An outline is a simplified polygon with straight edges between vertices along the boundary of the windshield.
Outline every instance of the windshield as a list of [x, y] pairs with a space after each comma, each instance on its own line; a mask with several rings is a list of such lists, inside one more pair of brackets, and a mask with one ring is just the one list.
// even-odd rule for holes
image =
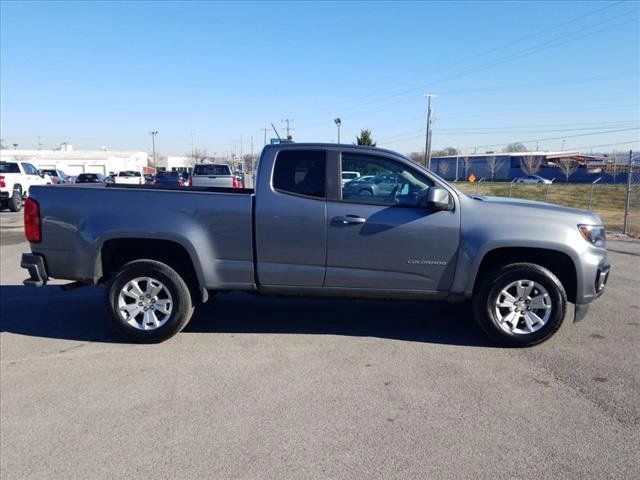
[[1, 163], [0, 164], [0, 173], [20, 173], [20, 171], [17, 163], [7, 163], [3, 162]]
[[195, 165], [193, 175], [231, 175], [230, 169], [228, 165]]
[[140, 172], [134, 171], [121, 171], [123, 172], [119, 172], [118, 176], [121, 177], [139, 177], [141, 176]]

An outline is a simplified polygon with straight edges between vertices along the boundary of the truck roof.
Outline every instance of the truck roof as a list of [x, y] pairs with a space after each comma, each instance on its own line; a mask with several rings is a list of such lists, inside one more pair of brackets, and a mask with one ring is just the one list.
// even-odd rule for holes
[[309, 142], [301, 143], [288, 142], [271, 145], [267, 145], [263, 148], [274, 148], [279, 150], [301, 148], [323, 148], [335, 150], [336, 149], [363, 150], [361, 151], [371, 152], [391, 154], [397, 156], [401, 155], [394, 151], [382, 148], [370, 146], [365, 146], [346, 144], [327, 143], [317, 142]]

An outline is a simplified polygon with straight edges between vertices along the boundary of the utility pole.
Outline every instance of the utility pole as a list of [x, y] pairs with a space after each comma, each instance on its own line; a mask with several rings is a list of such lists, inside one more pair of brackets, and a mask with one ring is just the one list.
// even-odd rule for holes
[[566, 139], [563, 139], [562, 142], [562, 146], [561, 151], [563, 151], [563, 153], [565, 149], [565, 145]]
[[42, 137], [38, 136], [38, 150], [41, 150], [42, 148], [41, 138]]
[[267, 128], [261, 128], [263, 129], [259, 129], [264, 133], [264, 145], [268, 144], [267, 143], [266, 139], [267, 133], [269, 129]]
[[627, 175], [627, 184], [625, 204], [625, 208], [623, 228], [623, 234], [626, 235], [628, 234], [628, 219], [630, 208], [631, 189], [633, 172], [633, 152], [631, 149], [629, 152], [629, 161]]
[[153, 168], [156, 169], [156, 161], [155, 142], [155, 138], [159, 131], [155, 130], [148, 133], [152, 136], [152, 142], [153, 162]]
[[192, 160], [195, 156], [194, 141], [194, 132], [195, 131], [191, 130], [191, 154]]
[[428, 101], [427, 112], [427, 123], [426, 127], [425, 150], [425, 165], [429, 170], [431, 167], [431, 124], [432, 120], [431, 97], [437, 97], [437, 95], [431, 94], [425, 94], [425, 98], [426, 96]]
[[254, 167], [254, 138], [255, 137], [251, 136], [251, 143], [250, 141], [251, 149], [251, 153], [249, 163], [249, 173], [251, 177], [253, 175]]
[[287, 140], [292, 140], [291, 131], [295, 130], [294, 129], [290, 124], [290, 122], [293, 123], [293, 119], [289, 119], [287, 118], [282, 121], [286, 124]]
[[338, 132], [337, 139], [337, 143], [340, 144], [340, 135], [341, 121], [341, 117], [340, 119], [339, 117], [334, 119], [334, 122], [337, 126], [337, 134]]

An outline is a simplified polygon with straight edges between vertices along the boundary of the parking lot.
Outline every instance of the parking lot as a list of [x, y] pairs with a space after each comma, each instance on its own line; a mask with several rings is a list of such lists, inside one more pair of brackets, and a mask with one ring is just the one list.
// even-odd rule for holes
[[20, 229], [20, 216], [3, 210], [0, 214], [1, 412], [1, 478], [488, 478], [639, 478], [640, 432], [640, 242], [609, 240], [612, 275], [604, 296], [593, 304], [587, 320], [574, 326], [568, 317], [559, 333], [545, 344], [529, 349], [495, 349], [474, 325], [468, 305], [441, 303], [264, 298], [241, 294], [220, 295], [199, 309], [185, 331], [166, 343], [155, 345], [122, 344], [112, 331], [103, 312], [101, 288], [87, 288], [64, 292], [54, 285], [29, 290], [20, 284], [27, 273], [18, 267], [20, 254], [28, 249]]

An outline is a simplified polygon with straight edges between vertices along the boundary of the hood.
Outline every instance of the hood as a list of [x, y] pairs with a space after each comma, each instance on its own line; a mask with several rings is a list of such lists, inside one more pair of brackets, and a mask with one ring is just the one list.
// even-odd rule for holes
[[563, 206], [539, 201], [514, 198], [491, 196], [471, 196], [475, 201], [482, 202], [491, 205], [509, 207], [513, 207], [514, 210], [519, 209], [521, 214], [531, 213], [535, 210], [544, 215], [553, 214], [554, 216], [563, 215], [582, 218], [585, 223], [594, 224], [602, 224], [601, 220], [597, 215], [590, 211]]

